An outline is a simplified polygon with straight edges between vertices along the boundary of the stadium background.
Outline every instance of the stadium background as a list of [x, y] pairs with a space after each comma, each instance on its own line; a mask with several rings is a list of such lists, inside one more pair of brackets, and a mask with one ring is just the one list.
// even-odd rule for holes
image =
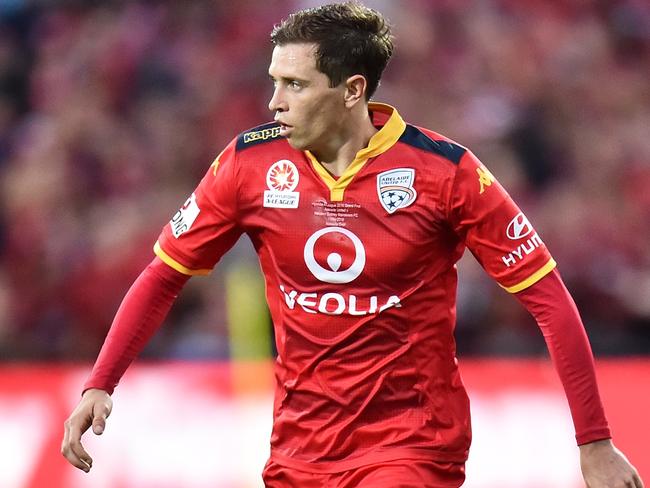
[[[74, 1], [0, 0], [0, 486], [6, 487], [244, 487], [255, 486], [269, 445], [271, 335], [256, 260], [247, 241], [241, 241], [210, 277], [190, 280], [165, 324], [116, 393], [116, 409], [102, 442], [89, 440], [96, 465], [91, 475], [75, 474], [58, 453], [61, 423], [78, 399], [78, 391], [126, 289], [152, 256], [151, 248], [161, 228], [181, 204], [217, 154], [233, 135], [270, 118], [266, 105], [272, 89], [266, 73], [271, 47], [267, 37], [272, 25], [292, 10], [322, 2], [278, 0], [252, 1]], [[392, 19], [398, 48], [375, 98], [396, 105], [405, 119], [443, 133], [474, 150], [520, 204], [549, 247], [581, 311], [597, 358], [599, 375], [614, 434], [649, 482], [650, 470], [643, 443], [650, 435], [646, 417], [650, 400], [650, 4], [645, 0], [445, 0], [366, 1]], [[458, 345], [460, 362], [472, 397], [476, 440], [468, 468], [468, 487], [580, 487], [568, 409], [549, 366], [540, 332], [522, 307], [487, 278], [470, 255], [460, 262]], [[518, 469], [503, 462], [515, 458]]]

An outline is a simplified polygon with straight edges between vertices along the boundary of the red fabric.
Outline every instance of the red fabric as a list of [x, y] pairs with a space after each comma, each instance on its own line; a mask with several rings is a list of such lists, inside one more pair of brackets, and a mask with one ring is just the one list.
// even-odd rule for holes
[[[273, 462], [298, 471], [333, 473], [400, 459], [461, 463], [466, 460], [471, 436], [468, 399], [458, 371], [454, 340], [456, 281], [456, 263], [467, 245], [491, 276], [505, 287], [526, 286], [548, 272], [554, 263], [530, 223], [498, 183], [472, 154], [434, 133], [389, 123], [399, 115], [383, 108], [392, 115], [377, 139], [395, 142], [369, 149], [377, 151], [349, 181], [342, 195], [334, 197], [307, 155], [293, 148], [270, 126], [262, 126], [237, 138], [222, 153], [190, 197], [163, 230], [156, 251], [169, 266], [199, 273], [212, 268], [243, 232], [249, 236], [258, 253], [266, 282], [267, 298], [275, 328], [278, 355], [271, 454]], [[580, 321], [563, 287], [534, 287], [520, 297], [540, 322], [565, 385], [577, 426], [579, 443], [609, 435], [595, 385], [591, 355]], [[160, 324], [186, 278], [159, 263], [140, 277], [123, 303], [87, 386], [98, 386], [111, 391], [126, 368]]]
[[554, 265], [551, 255], [536, 230], [507, 192], [474, 154], [468, 151], [458, 164], [450, 194], [448, 213], [449, 224], [488, 274], [503, 287], [512, 292], [514, 287], [523, 286], [530, 278], [543, 270], [550, 271]]
[[273, 320], [278, 353], [271, 456], [275, 462], [296, 470], [326, 473], [404, 458], [456, 462], [466, 461], [471, 436], [468, 401], [455, 358], [456, 263], [467, 247], [477, 256], [488, 273], [504, 287], [517, 286], [550, 270], [551, 256], [516, 204], [474, 155], [440, 135], [425, 129], [405, 128], [390, 107], [371, 105], [374, 123], [383, 125], [368, 149], [374, 155], [350, 178], [338, 179], [348, 182], [342, 194], [334, 195], [307, 154], [290, 146], [272, 123], [247, 131], [230, 143], [159, 237], [157, 252], [164, 261], [196, 273], [212, 268], [243, 232], [249, 236], [259, 256], [266, 283], [267, 300]]
[[128, 367], [162, 323], [178, 294], [190, 277], [171, 268], [156, 257], [139, 276], [128, 291], [116, 315], [90, 376], [84, 385], [84, 390], [91, 388], [100, 388], [112, 394], [118, 382]]
[[465, 480], [465, 470], [464, 463], [447, 463], [419, 460], [397, 460], [376, 464], [366, 465], [350, 470], [333, 473], [313, 473], [291, 469], [270, 461], [266, 465], [263, 474], [264, 483], [267, 488], [283, 488], [287, 487], [316, 488], [328, 487], [333, 488], [459, 488]]
[[611, 437], [597, 385], [593, 357], [589, 343], [577, 309], [557, 270], [554, 270], [531, 287], [514, 295], [534, 317], [542, 331], [552, 359], [563, 385], [567, 397], [573, 420], [578, 444], [582, 444]]

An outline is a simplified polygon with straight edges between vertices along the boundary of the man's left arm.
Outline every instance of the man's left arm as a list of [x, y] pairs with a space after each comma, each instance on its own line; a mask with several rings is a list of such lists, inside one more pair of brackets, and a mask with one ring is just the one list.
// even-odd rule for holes
[[583, 476], [589, 488], [606, 488], [621, 487], [638, 488], [643, 486], [635, 469], [613, 445], [597, 386], [593, 357], [583, 325], [575, 305], [555, 268], [556, 264], [541, 238], [523, 213], [496, 179], [471, 151], [466, 151], [458, 163], [449, 191], [447, 210], [448, 219], [455, 233], [467, 246], [490, 276], [509, 292], [515, 295], [534, 317], [543, 333], [556, 369], [564, 386], [576, 431], [576, 438], [580, 447]]
[[643, 483], [636, 470], [625, 457], [613, 444], [597, 386], [593, 357], [586, 333], [577, 309], [557, 270], [555, 269], [531, 286], [514, 295], [534, 317], [542, 332], [555, 367], [561, 380], [567, 397], [576, 431], [576, 437], [580, 450], [581, 467], [584, 479], [588, 488], [643, 488]]

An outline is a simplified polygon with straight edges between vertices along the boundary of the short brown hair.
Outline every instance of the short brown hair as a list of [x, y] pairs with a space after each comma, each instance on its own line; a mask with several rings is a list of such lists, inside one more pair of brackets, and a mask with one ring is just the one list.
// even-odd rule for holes
[[276, 46], [294, 43], [315, 43], [318, 47], [316, 53], [316, 68], [329, 77], [331, 87], [335, 87], [348, 77], [357, 74], [363, 75], [368, 81], [366, 99], [370, 98], [377, 89], [382, 74], [393, 52], [393, 40], [388, 22], [382, 14], [354, 1], [299, 10], [275, 26], [271, 34], [271, 40]]

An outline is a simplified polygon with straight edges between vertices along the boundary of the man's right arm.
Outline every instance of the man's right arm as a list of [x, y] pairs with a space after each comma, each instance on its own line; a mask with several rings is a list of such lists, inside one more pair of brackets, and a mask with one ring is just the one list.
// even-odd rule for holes
[[191, 275], [206, 275], [235, 243], [243, 231], [238, 221], [237, 139], [233, 139], [215, 160], [195, 190], [180, 209], [164, 227], [154, 247], [157, 256], [141, 274], [126, 295], [117, 313], [89, 378], [84, 385], [84, 393], [79, 404], [65, 423], [65, 433], [61, 450], [70, 463], [82, 470], [89, 471], [92, 460], [80, 444], [81, 436], [92, 424], [95, 434], [100, 434], [112, 407], [110, 396], [124, 372], [162, 323], [178, 294]]
[[98, 435], [103, 432], [106, 418], [110, 415], [112, 404], [110, 396], [123, 374], [164, 320], [181, 289], [190, 277], [175, 270], [156, 257], [138, 277], [127, 293], [120, 306], [89, 378], [85, 384], [82, 399], [65, 423], [65, 427], [61, 450], [64, 457], [76, 467], [88, 472], [92, 464], [92, 459], [84, 449], [81, 443], [81, 436], [92, 424], [94, 433]]

